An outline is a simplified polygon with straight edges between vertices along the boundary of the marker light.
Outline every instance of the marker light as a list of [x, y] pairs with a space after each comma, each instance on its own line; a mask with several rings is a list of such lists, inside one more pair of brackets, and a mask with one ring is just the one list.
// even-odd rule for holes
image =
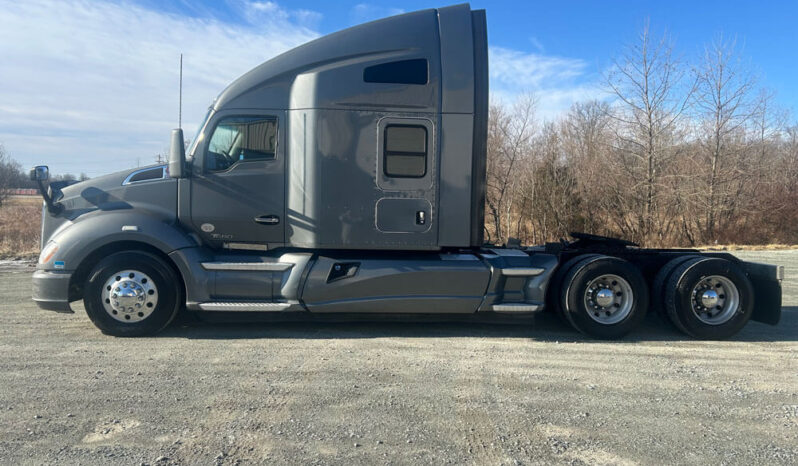
[[59, 247], [57, 243], [51, 241], [47, 243], [41, 252], [39, 258], [39, 263], [44, 264], [48, 263], [53, 257], [56, 253], [58, 251]]

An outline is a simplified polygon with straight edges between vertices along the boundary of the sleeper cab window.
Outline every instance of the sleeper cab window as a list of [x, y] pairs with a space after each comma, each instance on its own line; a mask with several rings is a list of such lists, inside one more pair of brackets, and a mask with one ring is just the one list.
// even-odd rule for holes
[[410, 59], [379, 64], [367, 67], [364, 71], [363, 78], [365, 82], [370, 83], [407, 84], [418, 85], [426, 85], [428, 82], [428, 61], [425, 59]]
[[426, 175], [428, 144], [428, 136], [426, 127], [419, 125], [389, 125], [384, 128], [384, 174], [389, 177], [404, 178], [420, 178]]
[[253, 117], [225, 117], [216, 126], [208, 145], [205, 162], [206, 171], [220, 171], [225, 170], [237, 163], [258, 160], [270, 160], [276, 158], [277, 133], [277, 120], [273, 117], [257, 116]]

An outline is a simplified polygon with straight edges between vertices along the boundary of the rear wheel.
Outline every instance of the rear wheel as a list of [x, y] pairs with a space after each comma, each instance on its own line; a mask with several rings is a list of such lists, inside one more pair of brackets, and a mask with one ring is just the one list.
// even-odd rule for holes
[[653, 310], [663, 317], [667, 314], [664, 308], [665, 292], [665, 288], [667, 281], [675, 269], [687, 261], [701, 256], [689, 255], [684, 255], [673, 258], [660, 269], [656, 275], [652, 285], [651, 295], [651, 305]]
[[140, 336], [154, 334], [166, 327], [178, 313], [182, 302], [182, 289], [179, 284], [179, 277], [171, 267], [160, 258], [152, 254], [138, 251], [128, 251], [110, 255], [99, 262], [89, 275], [84, 287], [84, 304], [89, 318], [104, 333], [116, 336]]
[[618, 258], [606, 256], [594, 256], [585, 259], [573, 266], [564, 277], [560, 289], [560, 303], [563, 314], [571, 325], [579, 331], [594, 337], [604, 339], [621, 338], [640, 324], [644, 318], [648, 308], [649, 297], [647, 284], [638, 269], [628, 262]]
[[750, 318], [753, 311], [754, 301], [753, 286], [741, 268], [729, 260], [717, 258], [697, 257], [683, 263], [672, 272], [665, 285], [664, 306], [670, 319], [680, 330], [693, 337], [703, 339], [722, 339], [730, 337], [740, 331]]
[[600, 254], [586, 254], [572, 258], [559, 267], [553, 276], [549, 284], [549, 289], [556, 292], [551, 293], [547, 299], [547, 305], [546, 309], [557, 314], [563, 323], [571, 325], [564, 313], [559, 294], [555, 291], [562, 289], [565, 278], [573, 268], [587, 262], [593, 258], [602, 257]]

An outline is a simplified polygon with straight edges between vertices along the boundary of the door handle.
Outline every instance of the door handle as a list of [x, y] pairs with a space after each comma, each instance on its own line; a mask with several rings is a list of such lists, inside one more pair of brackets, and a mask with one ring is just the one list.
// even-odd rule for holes
[[264, 215], [253, 218], [256, 223], [268, 225], [275, 225], [279, 224], [280, 220], [279, 216], [273, 215]]

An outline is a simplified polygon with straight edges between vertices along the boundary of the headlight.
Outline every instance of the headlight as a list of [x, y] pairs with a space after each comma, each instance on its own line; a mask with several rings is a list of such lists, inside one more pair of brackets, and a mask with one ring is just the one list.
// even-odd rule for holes
[[45, 264], [49, 262], [57, 252], [59, 248], [58, 244], [52, 241], [49, 241], [42, 250], [39, 257], [39, 264]]

